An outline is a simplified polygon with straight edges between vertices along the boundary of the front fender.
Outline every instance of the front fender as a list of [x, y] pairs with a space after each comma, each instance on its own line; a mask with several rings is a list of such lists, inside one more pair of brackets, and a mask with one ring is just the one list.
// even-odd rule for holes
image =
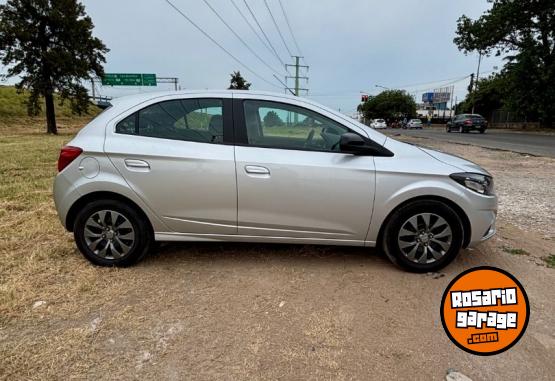
[[[426, 196], [446, 199], [456, 204], [468, 215], [468, 211], [472, 206], [472, 201], [469, 194], [457, 184], [447, 176], [441, 175], [431, 175], [426, 178], [422, 178], [422, 174], [417, 176], [410, 174], [401, 177], [399, 173], [379, 173], [377, 176], [377, 185], [374, 210], [366, 238], [366, 241], [370, 243], [376, 243], [382, 226], [387, 217], [400, 205], [412, 199], [421, 198]], [[380, 184], [387, 184], [387, 186], [380, 186]]]

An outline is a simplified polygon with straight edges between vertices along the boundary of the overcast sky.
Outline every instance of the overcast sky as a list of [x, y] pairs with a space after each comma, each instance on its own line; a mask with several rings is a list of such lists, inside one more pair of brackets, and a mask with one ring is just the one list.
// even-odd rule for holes
[[[475, 19], [488, 8], [487, 0], [379, 0], [317, 0], [281, 0], [309, 70], [309, 97], [347, 113], [353, 112], [360, 99], [360, 90], [375, 94], [382, 90], [375, 85], [393, 88], [404, 88], [421, 99], [421, 93], [465, 76], [476, 70], [477, 55], [464, 56], [453, 44], [457, 20], [463, 13]], [[283, 92], [283, 88], [272, 76], [273, 72], [257, 59], [227, 28], [207, 6], [203, 0], [171, 0], [174, 4], [225, 48], [259, 75], [277, 86], [273, 87], [235, 61], [200, 32], [163, 0], [83, 0], [86, 10], [95, 24], [94, 34], [110, 48], [105, 68], [105, 72], [155, 73], [159, 76], [178, 76], [182, 88], [226, 88], [229, 83], [229, 73], [238, 69], [252, 84], [251, 88]], [[232, 0], [207, 0], [256, 53], [282, 76], [284, 67], [260, 41], [233, 6]], [[246, 0], [283, 61], [293, 63], [278, 34], [263, 0]], [[298, 53], [288, 29], [278, 0], [266, 0], [292, 53]], [[104, 88], [99, 89], [105, 95], [115, 95], [140, 91], [134, 88]], [[482, 61], [482, 72], [490, 72], [495, 65], [501, 67], [500, 58], [490, 57]], [[245, 5], [245, 0], [233, 0], [256, 29], [257, 27]], [[468, 80], [455, 83], [456, 93], [460, 99], [464, 95]], [[170, 86], [160, 85], [157, 89], [166, 89]]]

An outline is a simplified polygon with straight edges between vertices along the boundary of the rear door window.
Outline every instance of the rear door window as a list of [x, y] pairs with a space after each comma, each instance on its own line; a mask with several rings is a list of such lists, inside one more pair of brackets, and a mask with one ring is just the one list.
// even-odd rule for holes
[[221, 99], [184, 99], [159, 102], [146, 107], [119, 122], [116, 126], [116, 133], [131, 134], [156, 138], [208, 143], [223, 143], [223, 103]]

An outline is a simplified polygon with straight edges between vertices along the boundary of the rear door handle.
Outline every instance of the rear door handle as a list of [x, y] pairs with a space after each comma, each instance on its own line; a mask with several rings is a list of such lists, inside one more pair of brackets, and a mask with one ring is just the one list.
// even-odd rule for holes
[[246, 165], [245, 168], [246, 173], [254, 175], [265, 175], [269, 176], [270, 175], [270, 171], [268, 168], [261, 166], [250, 165]]
[[143, 160], [135, 159], [125, 159], [124, 161], [127, 168], [133, 170], [142, 171], [146, 171], [150, 170], [150, 166], [149, 163]]

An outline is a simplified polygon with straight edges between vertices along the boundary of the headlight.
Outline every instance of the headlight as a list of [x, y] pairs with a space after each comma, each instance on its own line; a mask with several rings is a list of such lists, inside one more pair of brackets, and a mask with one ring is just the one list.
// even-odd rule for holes
[[490, 176], [474, 173], [457, 173], [449, 175], [451, 178], [463, 186], [476, 192], [483, 195], [493, 195], [494, 191], [493, 178]]

